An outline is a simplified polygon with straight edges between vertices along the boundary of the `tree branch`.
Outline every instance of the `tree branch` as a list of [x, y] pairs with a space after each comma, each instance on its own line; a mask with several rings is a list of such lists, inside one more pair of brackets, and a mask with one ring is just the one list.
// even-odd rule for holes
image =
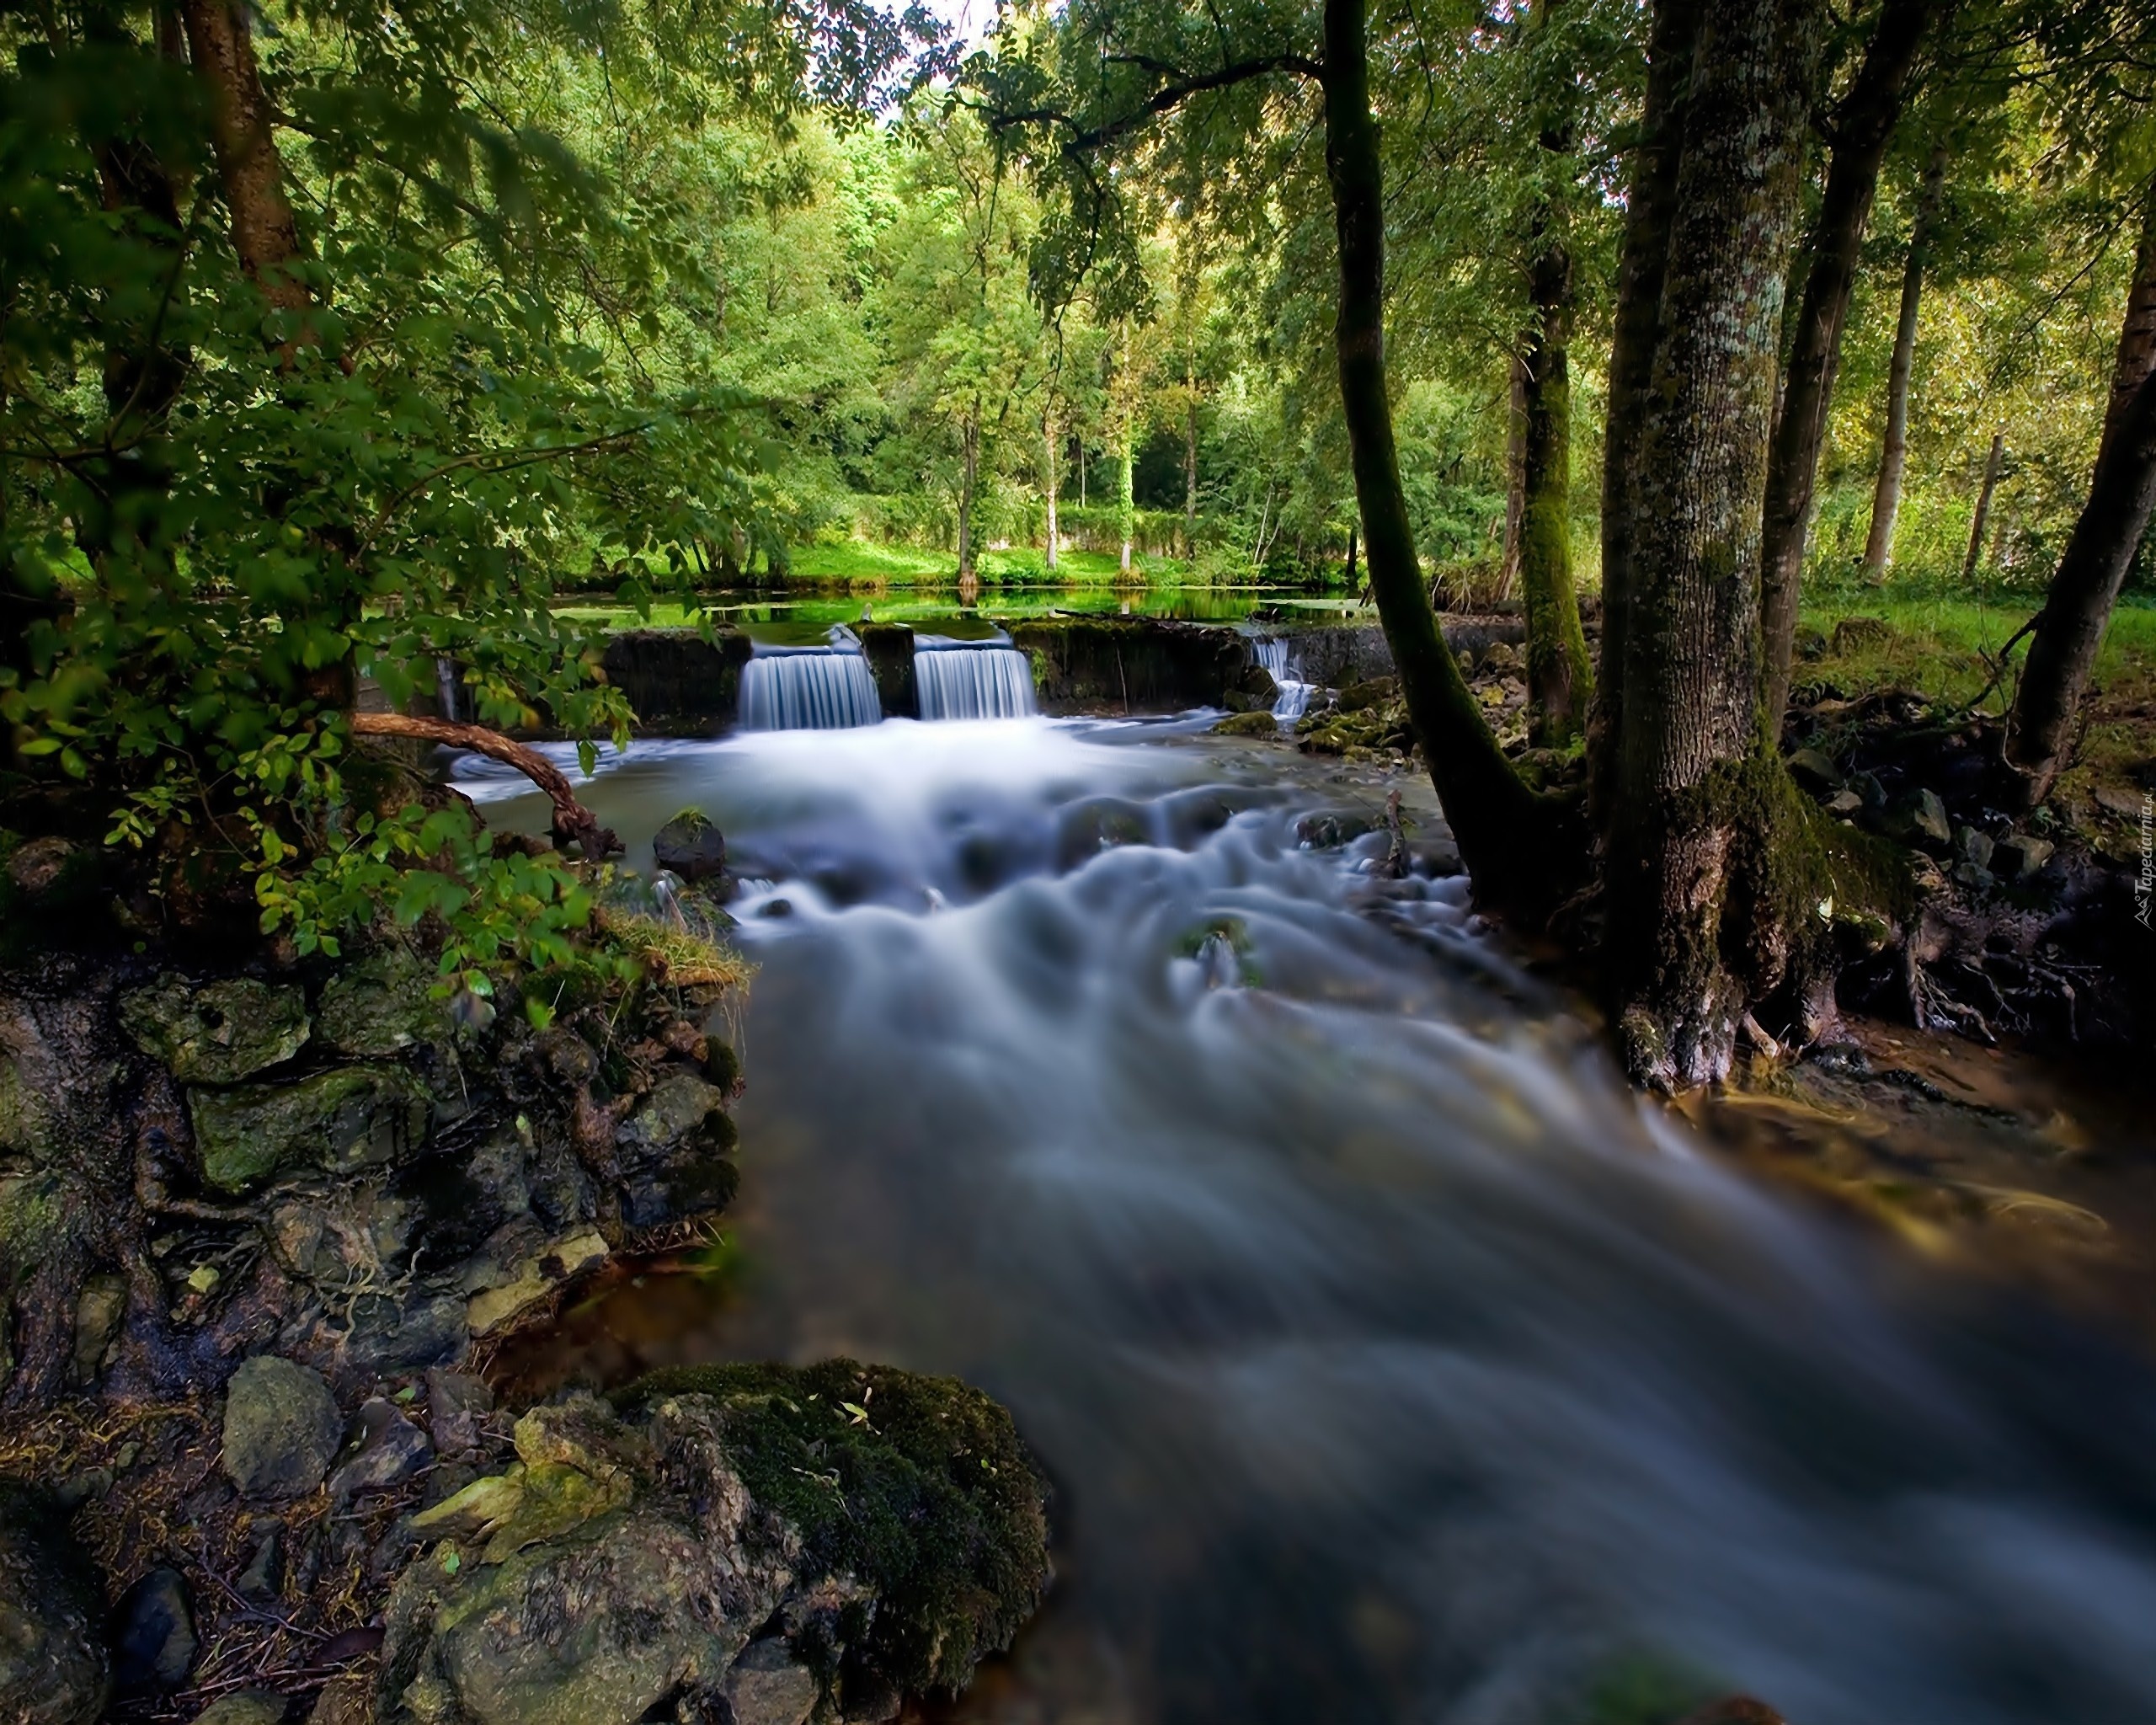
[[1285, 73], [1323, 82], [1323, 64], [1300, 54], [1281, 54], [1233, 62], [1208, 72], [1191, 73], [1143, 55], [1109, 55], [1107, 63], [1130, 65], [1168, 79], [1137, 108], [1095, 127], [1081, 127], [1070, 113], [1053, 109], [1033, 109], [1005, 113], [980, 109], [990, 131], [999, 133], [1027, 124], [1047, 124], [1065, 127], [1070, 134], [1061, 148], [1068, 158], [1088, 154], [1176, 109], [1193, 96], [1276, 74]]
[[541, 753], [496, 731], [478, 725], [388, 713], [354, 712], [348, 716], [354, 735], [392, 737], [430, 742], [479, 753], [521, 772], [548, 797], [553, 806], [552, 833], [558, 843], [578, 842], [586, 859], [595, 862], [624, 849], [613, 831], [600, 825], [595, 816], [579, 802], [566, 776]]

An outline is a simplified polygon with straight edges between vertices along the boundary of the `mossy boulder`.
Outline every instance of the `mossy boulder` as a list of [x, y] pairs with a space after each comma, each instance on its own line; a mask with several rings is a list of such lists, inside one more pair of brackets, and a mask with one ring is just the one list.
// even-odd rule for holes
[[249, 978], [227, 979], [197, 986], [170, 973], [150, 986], [124, 995], [119, 1009], [122, 1025], [135, 1043], [185, 1083], [235, 1084], [292, 1058], [309, 1039], [311, 1026], [303, 991], [296, 986], [275, 985]]
[[654, 864], [690, 883], [723, 874], [728, 859], [724, 838], [718, 827], [702, 811], [690, 808], [675, 815], [659, 828], [654, 839]]
[[676, 1070], [664, 1076], [616, 1130], [616, 1146], [622, 1183], [622, 1218], [631, 1228], [645, 1229], [723, 1208], [734, 1198], [739, 1172], [728, 1157], [738, 1138], [724, 1108], [728, 1093], [695, 1072]]
[[387, 945], [344, 966], [323, 985], [315, 1016], [318, 1042], [332, 1052], [355, 1059], [386, 1059], [417, 1047], [446, 1042], [451, 1033], [446, 1003], [434, 997], [435, 973], [404, 948]]
[[1270, 710], [1252, 710], [1235, 713], [1213, 726], [1214, 734], [1235, 736], [1267, 737], [1278, 734], [1278, 724]]
[[105, 1610], [93, 1570], [66, 1532], [66, 1516], [45, 1492], [19, 1482], [0, 1478], [0, 1717], [19, 1725], [88, 1725], [102, 1715], [110, 1684], [109, 1656], [101, 1631]]
[[344, 1425], [323, 1377], [310, 1368], [272, 1354], [243, 1361], [228, 1385], [222, 1429], [222, 1466], [239, 1490], [251, 1496], [291, 1498], [305, 1495], [321, 1483], [338, 1451]]
[[236, 1193], [286, 1167], [305, 1165], [337, 1172], [390, 1162], [403, 1146], [416, 1142], [426, 1128], [430, 1103], [423, 1086], [399, 1067], [383, 1065], [335, 1067], [289, 1084], [261, 1084], [227, 1090], [190, 1089], [189, 1103], [203, 1178], [211, 1186]]

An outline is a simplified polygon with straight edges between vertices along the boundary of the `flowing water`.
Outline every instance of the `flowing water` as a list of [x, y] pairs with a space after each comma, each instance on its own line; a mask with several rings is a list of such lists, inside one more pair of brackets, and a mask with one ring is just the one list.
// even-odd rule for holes
[[[1384, 788], [1332, 781], [1284, 750], [1227, 746], [1174, 725], [1091, 726], [1038, 720], [874, 727], [640, 746], [603, 766], [589, 798], [632, 842], [688, 802], [721, 823], [744, 879], [742, 939], [760, 967], [744, 1020], [740, 1291], [617, 1348], [611, 1364], [846, 1353], [970, 1378], [1006, 1402], [1055, 1479], [1059, 1581], [1042, 1619], [956, 1717], [1009, 1722], [1520, 1722], [1668, 1718], [1684, 1696], [1741, 1687], [1769, 1698], [1798, 1725], [2128, 1725], [2156, 1718], [2156, 1383], [2139, 1357], [2020, 1298], [1983, 1290], [1747, 1179], [1622, 1086], [1592, 1038], [1475, 922], [1459, 879], [1377, 880], [1374, 838], [1323, 852], [1298, 843], [1299, 816], [1376, 809]], [[499, 821], [536, 827], [542, 810], [488, 772], [467, 781]]]
[[1035, 712], [1032, 663], [1026, 654], [1006, 644], [974, 644], [916, 635], [913, 662], [920, 715], [924, 720], [972, 719], [1026, 717]]
[[883, 716], [878, 691], [865, 658], [859, 651], [835, 648], [766, 652], [760, 649], [742, 669], [739, 700], [740, 727], [747, 730], [809, 730], [843, 729], [877, 724]]
[[1300, 668], [1288, 639], [1278, 637], [1260, 637], [1251, 642], [1255, 660], [1273, 677], [1278, 692], [1273, 711], [1275, 718], [1285, 726], [1304, 717], [1314, 686], [1299, 676]]

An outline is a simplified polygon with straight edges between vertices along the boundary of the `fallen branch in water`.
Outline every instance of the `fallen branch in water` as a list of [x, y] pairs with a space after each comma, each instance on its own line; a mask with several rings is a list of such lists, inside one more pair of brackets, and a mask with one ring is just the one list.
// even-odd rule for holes
[[595, 862], [624, 849], [613, 832], [600, 825], [595, 816], [579, 802], [566, 776], [541, 753], [494, 730], [473, 724], [394, 713], [360, 712], [350, 715], [355, 735], [405, 738], [464, 749], [502, 762], [523, 773], [549, 798], [553, 806], [552, 833], [558, 845], [576, 841], [586, 859]]

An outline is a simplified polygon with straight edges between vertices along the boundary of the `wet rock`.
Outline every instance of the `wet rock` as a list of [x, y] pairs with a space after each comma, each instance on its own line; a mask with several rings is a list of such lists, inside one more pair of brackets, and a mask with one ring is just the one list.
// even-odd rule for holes
[[594, 1230], [586, 1230], [542, 1248], [503, 1274], [499, 1283], [475, 1293], [467, 1306], [467, 1323], [472, 1335], [483, 1336], [505, 1326], [515, 1317], [552, 1298], [568, 1281], [604, 1262], [610, 1252], [604, 1238]]
[[103, 1712], [109, 1685], [109, 1656], [101, 1628], [103, 1603], [93, 1570], [67, 1534], [63, 1514], [48, 1495], [24, 1484], [0, 1478], [0, 1717], [23, 1725], [90, 1725]]
[[387, 1399], [376, 1396], [363, 1403], [355, 1420], [355, 1430], [329, 1478], [329, 1493], [334, 1503], [341, 1503], [352, 1498], [392, 1489], [412, 1477], [433, 1458], [433, 1446], [427, 1435]]
[[31, 897], [42, 895], [57, 884], [82, 852], [82, 848], [71, 841], [56, 836], [28, 840], [8, 856], [7, 872], [9, 883], [19, 891]]
[[625, 1393], [620, 1412], [586, 1397], [535, 1411], [517, 1425], [518, 1463], [414, 1519], [438, 1544], [401, 1577], [388, 1606], [378, 1692], [378, 1725], [484, 1721], [488, 1725], [629, 1725], [666, 1700], [680, 1717], [794, 1725], [824, 1701], [807, 1663], [787, 1646], [814, 1635], [819, 1666], [847, 1674], [830, 1711], [852, 1717], [869, 1695], [962, 1687], [983, 1655], [1007, 1645], [1046, 1582], [1043, 1487], [1001, 1408], [963, 1385], [835, 1360], [803, 1370], [758, 1365], [664, 1375]]
[[283, 1557], [284, 1529], [282, 1522], [275, 1517], [259, 1517], [249, 1527], [256, 1539], [248, 1562], [236, 1584], [240, 1594], [259, 1601], [275, 1599], [281, 1594], [285, 1568]]
[[731, 1200], [738, 1184], [738, 1172], [726, 1158], [736, 1141], [734, 1128], [723, 1110], [726, 1094], [693, 1071], [675, 1070], [661, 1079], [616, 1132], [616, 1151], [622, 1174], [622, 1219], [632, 1229], [643, 1229], [722, 1209]]
[[[1397, 678], [1385, 676], [1366, 679], [1349, 685], [1340, 692], [1336, 703], [1339, 711], [1344, 713], [1360, 713], [1384, 706], [1398, 698]], [[1499, 645], [1489, 649], [1492, 658], [1500, 652], [1511, 652], [1510, 649]]]
[[115, 1610], [115, 1665], [118, 1688], [124, 1693], [169, 1693], [182, 1687], [194, 1663], [198, 1645], [190, 1600], [184, 1578], [176, 1569], [159, 1566], [137, 1580], [121, 1598]]
[[332, 1679], [322, 1690], [312, 1711], [307, 1717], [308, 1725], [373, 1725], [372, 1683], [369, 1679], [352, 1674]]
[[362, 1370], [376, 1376], [419, 1369], [461, 1359], [468, 1343], [466, 1304], [451, 1295], [441, 1295], [397, 1300], [386, 1295], [366, 1297], [354, 1302], [352, 1324], [343, 1342], [347, 1359]]
[[241, 1492], [251, 1497], [292, 1498], [309, 1493], [321, 1483], [339, 1450], [343, 1423], [323, 1378], [311, 1368], [270, 1354], [243, 1362], [228, 1386], [223, 1424], [223, 1468]]
[[222, 1697], [195, 1717], [192, 1725], [283, 1725], [288, 1706], [286, 1696], [261, 1690], [244, 1690]]
[[1850, 774], [1847, 781], [1848, 788], [1859, 794], [1865, 808], [1874, 810], [1883, 809], [1886, 802], [1884, 789], [1877, 777], [1866, 770]]
[[691, 809], [680, 812], [659, 828], [653, 841], [655, 865], [691, 883], [723, 874], [727, 862], [726, 845], [722, 832], [702, 811]]
[[1296, 830], [1299, 845], [1313, 849], [1326, 849], [1340, 847], [1374, 830], [1376, 823], [1373, 818], [1358, 811], [1334, 811], [1304, 816], [1298, 820]]
[[430, 1104], [423, 1087], [400, 1067], [351, 1066], [315, 1074], [291, 1085], [254, 1085], [228, 1091], [189, 1090], [189, 1101], [204, 1178], [211, 1185], [234, 1193], [287, 1166], [310, 1166], [339, 1173], [390, 1161], [401, 1146], [416, 1141], [425, 1130]]
[[1838, 789], [1842, 784], [1842, 774], [1831, 758], [1817, 749], [1806, 748], [1796, 750], [1786, 759], [1789, 771], [1806, 789], [1817, 794], [1830, 793]]
[[772, 1637], [751, 1643], [726, 1676], [723, 1690], [734, 1725], [804, 1725], [819, 1698], [820, 1686], [814, 1673], [797, 1658], [783, 1637]]
[[478, 1449], [483, 1434], [484, 1422], [494, 1407], [494, 1392], [483, 1379], [468, 1374], [431, 1370], [426, 1375], [427, 1418], [435, 1445], [444, 1454], [457, 1454]]
[[1910, 844], [1928, 843], [1944, 846], [1951, 841], [1951, 830], [1944, 805], [1937, 793], [1929, 789], [1918, 789], [1908, 793], [1894, 805], [1886, 820], [1888, 833]]
[[125, 1316], [128, 1289], [125, 1277], [115, 1273], [99, 1273], [86, 1279], [77, 1301], [71, 1381], [78, 1387], [93, 1384], [101, 1373], [107, 1353], [120, 1331]]
[[1269, 708], [1235, 713], [1213, 727], [1215, 734], [1263, 737], [1278, 734], [1278, 723]]
[[185, 1083], [235, 1084], [291, 1058], [307, 1041], [312, 1030], [302, 991], [298, 987], [271, 985], [248, 978], [229, 979], [196, 987], [176, 975], [167, 975], [153, 985], [124, 995], [119, 1006], [121, 1024], [136, 1043]]
[[2052, 857], [2055, 847], [2051, 841], [2030, 835], [2015, 833], [2009, 835], [1995, 846], [1991, 863], [1994, 872], [2012, 881], [2026, 881], [2039, 873]]
[[1231, 713], [1240, 714], [1257, 711], [1270, 711], [1279, 697], [1279, 686], [1271, 672], [1261, 665], [1252, 663], [1226, 684], [1224, 703]]
[[435, 973], [416, 956], [400, 946], [387, 946], [344, 965], [323, 986], [315, 1016], [317, 1041], [334, 1053], [355, 1058], [387, 1059], [418, 1046], [442, 1043], [451, 1033], [446, 1003], [432, 997]]

